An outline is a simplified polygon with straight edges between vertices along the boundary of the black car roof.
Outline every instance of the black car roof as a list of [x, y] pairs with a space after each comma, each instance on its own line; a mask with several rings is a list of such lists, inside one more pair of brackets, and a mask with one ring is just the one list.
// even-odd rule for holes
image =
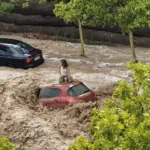
[[21, 42], [21, 41], [13, 39], [4, 38], [0, 38], [0, 43], [4, 43], [13, 44], [17, 44]]
[[0, 43], [0, 45], [5, 46], [10, 46], [15, 44], [5, 43]]

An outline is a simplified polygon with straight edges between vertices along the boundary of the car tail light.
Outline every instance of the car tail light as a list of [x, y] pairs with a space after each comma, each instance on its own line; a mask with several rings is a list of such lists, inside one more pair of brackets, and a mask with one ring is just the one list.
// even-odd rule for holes
[[31, 61], [30, 57], [29, 59], [28, 57], [26, 60], [26, 63], [30, 63]]

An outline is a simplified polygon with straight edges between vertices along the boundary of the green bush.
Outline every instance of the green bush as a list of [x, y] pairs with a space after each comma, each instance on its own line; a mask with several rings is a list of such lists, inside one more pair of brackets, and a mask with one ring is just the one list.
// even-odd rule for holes
[[13, 144], [7, 139], [8, 138], [4, 136], [0, 138], [0, 150], [15, 150], [15, 148]]
[[4, 136], [0, 138], [0, 150], [27, 150], [25, 148], [21, 147], [15, 148], [15, 146], [9, 141], [7, 137]]
[[150, 74], [150, 66], [145, 65], [140, 63], [136, 64], [130, 63], [126, 66], [134, 72], [134, 81], [133, 85], [131, 85], [125, 81], [120, 81], [119, 85], [115, 90], [110, 100], [105, 103], [103, 109], [94, 109], [92, 113], [91, 130], [91, 139], [87, 140], [82, 137], [78, 137], [75, 142], [75, 143], [70, 146], [69, 150], [150, 150], [150, 92], [150, 80], [149, 82]]
[[14, 8], [14, 7], [18, 5], [19, 1], [20, 0], [14, 0], [8, 1], [4, 0], [0, 0], [0, 16], [5, 15], [12, 11]]

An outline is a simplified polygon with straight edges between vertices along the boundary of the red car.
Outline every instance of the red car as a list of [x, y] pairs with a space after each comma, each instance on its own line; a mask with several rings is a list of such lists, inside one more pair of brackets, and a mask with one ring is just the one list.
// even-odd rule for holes
[[91, 101], [95, 101], [96, 99], [95, 93], [82, 83], [83, 82], [77, 81], [75, 81], [71, 83], [64, 83], [52, 85], [41, 86], [40, 88], [39, 95], [39, 100], [44, 106], [56, 108], [63, 108], [70, 104], [72, 104], [83, 101], [87, 102]]

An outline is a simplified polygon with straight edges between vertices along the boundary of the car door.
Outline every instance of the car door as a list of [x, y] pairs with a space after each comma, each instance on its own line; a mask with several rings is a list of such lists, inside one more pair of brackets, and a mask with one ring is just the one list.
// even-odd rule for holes
[[39, 99], [42, 104], [48, 107], [59, 108], [60, 107], [59, 98], [60, 93], [60, 89], [56, 88], [49, 87], [45, 87], [40, 90]]
[[90, 101], [94, 101], [95, 99], [95, 93], [82, 83], [80, 83], [76, 85], [69, 88], [67, 93], [69, 93], [67, 94], [71, 97], [79, 98], [80, 100], [84, 100], [86, 102]]
[[6, 51], [4, 50], [4, 46], [2, 45], [0, 45], [0, 66], [3, 66], [7, 64], [6, 55]]
[[9, 64], [13, 65], [14, 57], [12, 56], [12, 52], [10, 48], [6, 46], [5, 49], [6, 54], [6, 58], [7, 66]]
[[69, 95], [68, 97], [67, 90], [66, 88], [61, 88], [61, 92], [59, 97], [58, 98], [59, 108], [64, 108], [70, 104], [71, 104], [71, 99], [70, 101], [71, 97]]
[[7, 64], [11, 66], [16, 67], [20, 66], [22, 63], [23, 62], [24, 62], [22, 55], [18, 53], [17, 52], [12, 46], [7, 46], [9, 47], [5, 47], [6, 52]]

